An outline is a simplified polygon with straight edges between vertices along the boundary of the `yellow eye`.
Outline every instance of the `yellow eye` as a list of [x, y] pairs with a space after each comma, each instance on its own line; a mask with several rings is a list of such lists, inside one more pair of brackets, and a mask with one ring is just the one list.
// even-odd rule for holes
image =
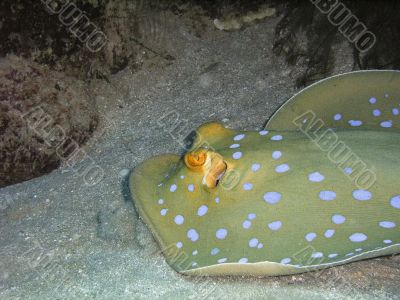
[[184, 160], [187, 167], [195, 171], [202, 171], [207, 158], [207, 152], [204, 150], [196, 150], [198, 151], [191, 152], [185, 155]]
[[186, 154], [184, 157], [184, 161], [187, 167], [192, 171], [205, 174], [204, 175], [202, 183], [209, 188], [215, 188], [224, 175], [227, 169], [227, 163], [223, 159], [221, 155], [215, 152], [203, 149], [201, 149]]

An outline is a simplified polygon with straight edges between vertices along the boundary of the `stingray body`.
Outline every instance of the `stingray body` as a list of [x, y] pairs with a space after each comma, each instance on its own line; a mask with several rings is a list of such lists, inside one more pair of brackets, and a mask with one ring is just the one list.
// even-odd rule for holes
[[262, 131], [239, 131], [228, 129], [217, 123], [209, 123], [198, 128], [196, 138], [191, 149], [182, 157], [175, 155], [162, 155], [142, 163], [130, 177], [130, 187], [137, 209], [157, 240], [169, 264], [179, 273], [198, 275], [281, 275], [305, 272], [368, 258], [400, 252], [400, 88], [400, 73], [393, 71], [370, 71], [345, 74], [327, 79], [304, 90], [287, 102], [273, 117]]

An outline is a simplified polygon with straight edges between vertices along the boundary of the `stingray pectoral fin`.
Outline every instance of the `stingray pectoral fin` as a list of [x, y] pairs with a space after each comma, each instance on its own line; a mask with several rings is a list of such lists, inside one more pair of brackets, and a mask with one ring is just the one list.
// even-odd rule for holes
[[391, 131], [400, 132], [400, 72], [392, 70], [370, 70], [349, 73], [335, 76], [317, 82], [304, 89], [290, 99], [281, 107], [275, 113], [267, 123], [266, 129], [273, 130], [300, 130], [306, 127], [316, 127], [324, 126], [328, 128]]
[[333, 263], [326, 263], [300, 267], [301, 266], [287, 265], [275, 262], [264, 261], [255, 263], [237, 264], [239, 263], [230, 263], [215, 265], [193, 269], [180, 272], [186, 275], [207, 276], [236, 275], [269, 276], [287, 275], [302, 273], [309, 271], [320, 270], [326, 268], [345, 264], [355, 259], [360, 260], [372, 258], [379, 256], [387, 256], [400, 251], [400, 245], [396, 244], [374, 250], [369, 251], [359, 254], [355, 257]]
[[154, 188], [164, 180], [167, 173], [172, 170], [181, 159], [178, 155], [167, 154], [165, 155], [156, 156], [145, 161], [135, 168], [135, 169], [130, 176], [129, 181], [129, 188], [136, 208], [143, 219], [160, 245], [162, 250], [168, 247], [156, 227], [157, 218], [155, 213], [154, 204], [158, 199], [157, 190]]
[[153, 157], [145, 161], [135, 168], [131, 174], [129, 180], [129, 187], [134, 203], [140, 214], [145, 220], [146, 224], [150, 224], [151, 229], [153, 232], [152, 220], [148, 219], [152, 211], [148, 211], [151, 209], [150, 202], [154, 201], [158, 196], [155, 187], [164, 180], [166, 174], [179, 162], [180, 158], [179, 155], [167, 154]]
[[181, 272], [186, 275], [207, 276], [239, 275], [242, 276], [246, 275], [253, 276], [269, 276], [286, 275], [300, 273], [304, 272], [304, 268], [273, 262], [264, 261], [264, 262], [240, 264], [241, 263], [230, 263], [214, 265], [189, 270]]

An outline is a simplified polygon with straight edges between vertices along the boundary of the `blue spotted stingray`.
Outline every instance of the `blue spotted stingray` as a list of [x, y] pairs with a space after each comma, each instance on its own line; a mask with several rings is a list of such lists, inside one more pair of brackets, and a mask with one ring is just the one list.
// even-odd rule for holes
[[400, 252], [400, 71], [363, 71], [336, 76], [319, 82], [305, 89], [286, 102], [273, 116], [261, 131], [240, 131], [229, 129], [217, 123], [207, 123], [196, 130], [196, 137], [190, 150], [182, 156], [170, 154], [158, 156], [144, 162], [130, 176], [130, 187], [136, 208], [159, 244], [168, 263], [178, 272], [191, 275], [281, 275], [299, 273], [343, 264], [359, 260]]

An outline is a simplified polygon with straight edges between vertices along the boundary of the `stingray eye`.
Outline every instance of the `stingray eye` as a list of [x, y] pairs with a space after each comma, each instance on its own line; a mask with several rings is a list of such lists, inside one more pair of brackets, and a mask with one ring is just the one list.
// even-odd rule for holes
[[199, 151], [194, 151], [189, 153], [185, 155], [184, 160], [187, 167], [195, 171], [203, 171], [203, 167], [206, 162], [207, 158], [207, 152], [204, 150], [197, 150]]

